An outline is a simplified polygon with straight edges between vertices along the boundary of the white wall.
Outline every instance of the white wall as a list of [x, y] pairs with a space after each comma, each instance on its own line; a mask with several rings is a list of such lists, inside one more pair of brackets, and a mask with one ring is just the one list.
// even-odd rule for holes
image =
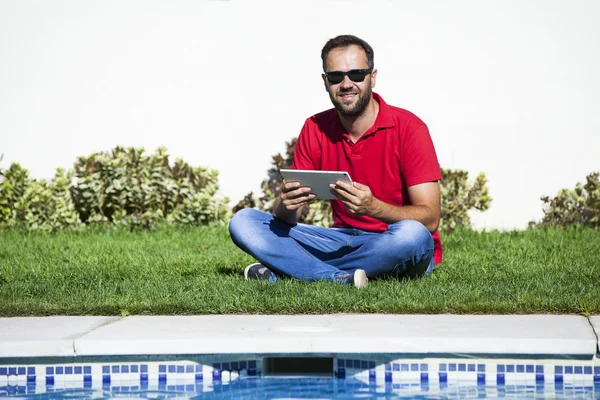
[[219, 169], [222, 192], [235, 202], [250, 190], [257, 190], [270, 165], [270, 156], [284, 149], [284, 142], [297, 135], [305, 118], [331, 106], [320, 79], [320, 49], [329, 38], [342, 33], [354, 33], [372, 43], [379, 74], [377, 89], [387, 102], [413, 111], [429, 125], [442, 167], [486, 172], [494, 201], [490, 210], [474, 216], [476, 228], [524, 228], [529, 220], [541, 217], [540, 195], [555, 195], [558, 189], [573, 186], [590, 172], [600, 170], [600, 22], [600, 2], [596, 0], [316, 1], [160, 1], [0, 0], [0, 153], [4, 153], [2, 168], [17, 160], [37, 178], [50, 177], [57, 166], [70, 167], [78, 156], [119, 146], [145, 146], [149, 151], [164, 144], [171, 154], [194, 164]]

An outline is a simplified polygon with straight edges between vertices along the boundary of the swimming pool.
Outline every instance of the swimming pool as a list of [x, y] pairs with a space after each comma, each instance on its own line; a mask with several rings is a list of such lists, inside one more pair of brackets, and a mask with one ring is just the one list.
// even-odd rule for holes
[[410, 383], [369, 384], [356, 379], [304, 378], [253, 378], [237, 380], [231, 383], [203, 384], [184, 383], [172, 385], [158, 384], [105, 385], [96, 388], [91, 385], [74, 387], [47, 387], [42, 390], [34, 386], [11, 386], [0, 395], [8, 397], [69, 399], [84, 398], [121, 398], [125, 397], [146, 398], [196, 398], [258, 399], [265, 398], [339, 399], [416, 398], [442, 398], [446, 399], [491, 398], [510, 398], [595, 399], [600, 398], [600, 385], [554, 384], [471, 384], [464, 382], [430, 384], [426, 382]]
[[393, 398], [561, 398], [600, 399], [600, 365], [596, 359], [534, 359], [489, 357], [485, 358], [408, 358], [400, 354], [367, 354], [313, 355], [282, 354], [269, 356], [241, 354], [237, 355], [203, 356], [90, 357], [82, 359], [37, 358], [34, 363], [24, 364], [22, 359], [0, 361], [0, 397], [13, 398], [103, 398], [122, 397], [149, 398], [304, 398], [308, 399]]
[[600, 327], [600, 317], [538, 315], [510, 316], [323, 315], [319, 316], [259, 316], [167, 316], [0, 318], [0, 397], [18, 398], [95, 398], [122, 397], [149, 398], [401, 398], [600, 398], [600, 365], [596, 327]]

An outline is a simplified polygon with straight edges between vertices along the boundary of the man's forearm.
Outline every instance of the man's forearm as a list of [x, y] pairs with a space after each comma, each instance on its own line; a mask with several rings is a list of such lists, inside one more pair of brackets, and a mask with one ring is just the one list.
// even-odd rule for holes
[[405, 220], [415, 220], [421, 222], [431, 233], [435, 232], [439, 225], [439, 211], [434, 210], [430, 207], [423, 205], [418, 205], [398, 206], [388, 204], [380, 200], [376, 200], [376, 205], [370, 216], [383, 222], [390, 224]]

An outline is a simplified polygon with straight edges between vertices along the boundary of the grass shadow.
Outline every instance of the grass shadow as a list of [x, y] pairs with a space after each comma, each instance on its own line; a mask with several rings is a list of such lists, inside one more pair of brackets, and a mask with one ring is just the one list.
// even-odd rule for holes
[[217, 274], [227, 276], [242, 276], [243, 272], [243, 270], [235, 267], [229, 266], [220, 266], [216, 268], [216, 270]]

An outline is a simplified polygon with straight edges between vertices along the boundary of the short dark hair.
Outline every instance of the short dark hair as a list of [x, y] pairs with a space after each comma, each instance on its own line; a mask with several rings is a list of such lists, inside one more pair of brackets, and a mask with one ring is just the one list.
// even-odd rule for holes
[[324, 46], [321, 52], [321, 57], [323, 65], [323, 71], [326, 71], [326, 63], [327, 57], [329, 53], [332, 49], [339, 48], [343, 48], [348, 47], [354, 45], [361, 47], [365, 51], [367, 59], [368, 68], [373, 70], [374, 66], [374, 51], [372, 47], [365, 41], [353, 35], [340, 35], [328, 40]]

